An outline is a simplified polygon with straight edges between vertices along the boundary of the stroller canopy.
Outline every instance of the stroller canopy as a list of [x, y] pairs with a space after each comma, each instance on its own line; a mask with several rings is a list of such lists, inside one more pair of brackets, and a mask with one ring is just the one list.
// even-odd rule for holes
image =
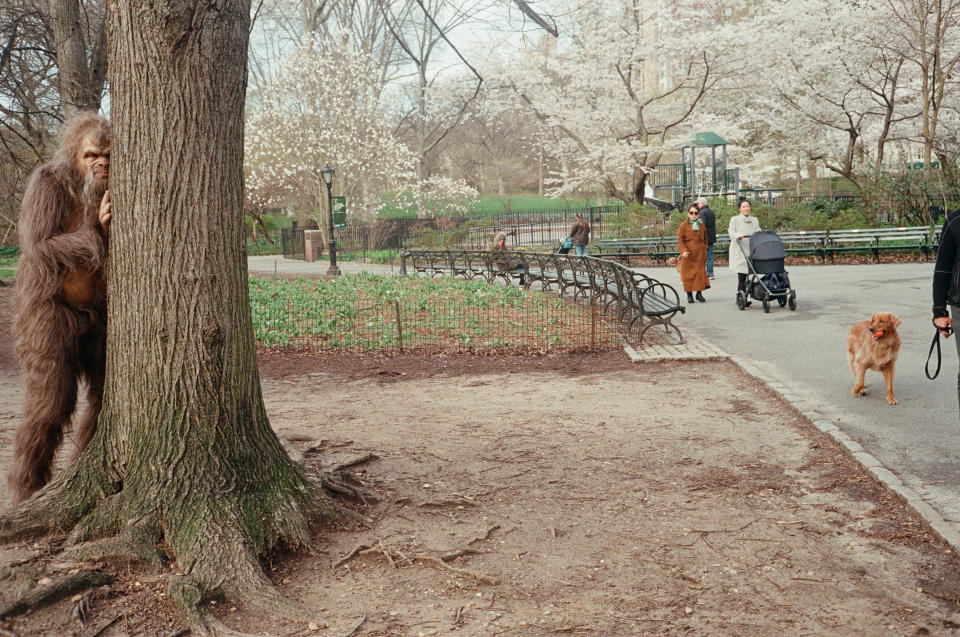
[[750, 259], [754, 261], [779, 260], [783, 260], [786, 256], [786, 252], [783, 244], [778, 235], [772, 231], [761, 231], [752, 235], [750, 239]]

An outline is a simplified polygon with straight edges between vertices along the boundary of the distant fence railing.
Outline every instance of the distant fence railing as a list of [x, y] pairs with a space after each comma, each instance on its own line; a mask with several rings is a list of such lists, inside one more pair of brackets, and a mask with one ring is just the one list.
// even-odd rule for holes
[[[808, 204], [835, 202], [842, 202], [855, 203], [860, 201], [862, 197], [858, 194], [839, 194], [831, 195], [813, 194], [793, 195], [777, 194], [780, 189], [769, 189], [771, 190], [740, 191], [738, 196], [745, 198], [754, 203], [760, 203], [774, 207]], [[682, 208], [687, 205], [694, 199], [688, 195], [684, 195], [680, 204]]]
[[[608, 217], [621, 213], [622, 205], [614, 205], [548, 210], [536, 210], [495, 213], [481, 218], [454, 217], [436, 218], [390, 218], [378, 219], [372, 223], [354, 224], [334, 231], [338, 251], [356, 252], [389, 249], [401, 250], [411, 246], [411, 240], [428, 232], [436, 233], [435, 241], [449, 247], [464, 249], [488, 249], [492, 235], [501, 230], [509, 231], [511, 245], [539, 246], [556, 244], [568, 233], [578, 212], [591, 224], [593, 238], [603, 237]], [[305, 259], [304, 229], [284, 229], [281, 234], [282, 252], [286, 258]], [[470, 222], [481, 223], [483, 227], [462, 228]]]
[[611, 215], [616, 215], [622, 212], [622, 205], [609, 205], [556, 211], [537, 211], [533, 213], [516, 212], [511, 215], [499, 215], [495, 217], [497, 223], [487, 228], [474, 228], [471, 234], [470, 241], [453, 247], [476, 250], [489, 249], [493, 233], [508, 231], [508, 246], [551, 246], [557, 244], [568, 235], [578, 213], [591, 224], [591, 239], [599, 239], [605, 235], [606, 221]]

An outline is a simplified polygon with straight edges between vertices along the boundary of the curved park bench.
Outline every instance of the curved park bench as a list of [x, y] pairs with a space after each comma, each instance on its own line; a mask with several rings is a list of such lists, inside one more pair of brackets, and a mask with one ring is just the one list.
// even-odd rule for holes
[[[787, 254], [799, 256], [819, 256], [822, 263], [838, 254], [856, 252], [872, 253], [874, 262], [878, 262], [881, 252], [920, 252], [922, 258], [935, 254], [939, 243], [938, 229], [925, 226], [912, 226], [895, 228], [875, 228], [827, 231], [823, 230], [779, 231], [778, 235], [783, 243]], [[600, 250], [594, 257], [625, 259], [631, 257], [646, 257], [655, 259], [658, 263], [678, 255], [675, 237], [667, 235], [659, 237], [647, 237], [599, 240], [596, 244]], [[719, 231], [714, 249], [719, 253], [729, 247], [729, 235]]]
[[662, 325], [666, 332], [674, 331], [681, 344], [685, 341], [682, 333], [672, 320], [679, 313], [686, 313], [675, 288], [609, 260], [571, 255], [517, 251], [427, 250], [408, 250], [401, 253], [400, 275], [451, 276], [493, 282], [500, 278], [509, 285], [516, 281], [527, 290], [535, 285], [541, 290], [579, 298], [595, 298], [600, 309], [608, 316], [614, 316], [628, 341], [640, 344], [649, 328]]
[[646, 237], [615, 239], [602, 239], [597, 241], [595, 245], [599, 248], [595, 256], [602, 258], [609, 258], [626, 259], [630, 257], [644, 257], [653, 259], [659, 263], [677, 255], [676, 244], [676, 238], [662, 237]]
[[824, 242], [824, 256], [830, 256], [832, 260], [835, 255], [850, 252], [870, 252], [874, 262], [879, 262], [880, 252], [920, 251], [922, 259], [936, 252], [936, 231], [926, 226], [913, 226], [911, 227], [863, 229], [829, 231]]

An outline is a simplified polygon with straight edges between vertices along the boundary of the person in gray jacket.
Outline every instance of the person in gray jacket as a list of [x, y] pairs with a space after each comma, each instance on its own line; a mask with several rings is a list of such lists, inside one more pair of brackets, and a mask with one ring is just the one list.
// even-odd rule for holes
[[[750, 248], [749, 237], [761, 230], [759, 222], [756, 218], [751, 216], [751, 203], [745, 199], [741, 199], [738, 206], [738, 214], [733, 216], [729, 223], [728, 231], [730, 239], [729, 256], [729, 268], [737, 273], [738, 279], [738, 292], [746, 292], [746, 281], [749, 272], [747, 258]], [[746, 305], [750, 304], [748, 299]]]
[[706, 198], [701, 196], [695, 202], [699, 210], [700, 221], [706, 226], [707, 236], [706, 272], [708, 279], [714, 279], [714, 245], [716, 242], [716, 223], [715, 214], [710, 208]]

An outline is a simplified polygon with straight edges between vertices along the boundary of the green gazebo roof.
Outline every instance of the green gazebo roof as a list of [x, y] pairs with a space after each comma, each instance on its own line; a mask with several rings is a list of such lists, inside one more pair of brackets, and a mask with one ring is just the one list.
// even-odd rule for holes
[[729, 143], [713, 132], [695, 132], [692, 136], [689, 142], [683, 148], [699, 146], [723, 146]]

